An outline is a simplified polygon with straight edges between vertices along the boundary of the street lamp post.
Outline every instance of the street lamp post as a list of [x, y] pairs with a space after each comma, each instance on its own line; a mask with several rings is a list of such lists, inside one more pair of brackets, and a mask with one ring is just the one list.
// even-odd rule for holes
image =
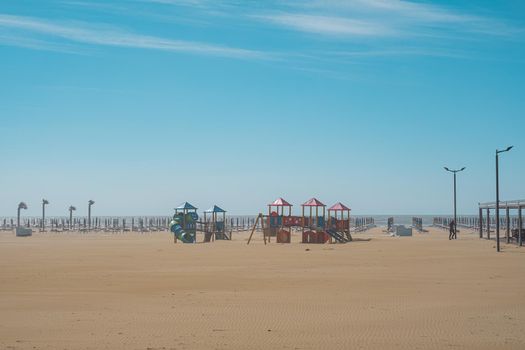
[[499, 208], [499, 154], [501, 153], [510, 151], [513, 147], [514, 146], [510, 146], [503, 150], [496, 150], [496, 155], [495, 153], [496, 159], [496, 240], [497, 252], [500, 252], [500, 241], [499, 243], [500, 235]]
[[447, 167], [444, 167], [445, 170], [449, 172], [453, 173], [454, 183], [454, 231], [457, 231], [457, 216], [456, 197], [456, 175], [457, 173], [465, 170], [467, 168], [465, 167], [464, 167], [458, 170], [452, 170]]
[[20, 202], [18, 206], [17, 213], [17, 228], [20, 227], [20, 213], [21, 209], [27, 210], [28, 208], [25, 202]]
[[88, 230], [92, 229], [91, 228], [91, 206], [96, 203], [93, 200], [89, 200], [88, 205]]
[[49, 201], [45, 199], [42, 199], [42, 226], [41, 224], [42, 231], [45, 231], [45, 206], [49, 204]]
[[70, 231], [72, 229], [72, 225], [73, 211], [77, 210], [76, 209], [76, 207], [72, 206], [70, 206], [69, 209], [70, 216], [69, 223], [69, 227]]

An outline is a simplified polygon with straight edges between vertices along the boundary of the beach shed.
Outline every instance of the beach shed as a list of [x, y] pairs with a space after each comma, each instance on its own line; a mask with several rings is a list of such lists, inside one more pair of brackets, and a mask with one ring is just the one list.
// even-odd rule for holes
[[[509, 243], [513, 241], [522, 247], [525, 236], [525, 229], [523, 226], [523, 217], [522, 213], [525, 208], [525, 199], [520, 200], [500, 201], [498, 206], [500, 210], [505, 210], [505, 218], [501, 220], [500, 226], [504, 226], [506, 228], [505, 233], [506, 242]], [[496, 202], [488, 202], [486, 203], [479, 203], [479, 237], [484, 239], [484, 229], [485, 227], [486, 238], [491, 240], [491, 226], [496, 223], [491, 221], [491, 210], [496, 211]], [[515, 217], [513, 225], [511, 223], [510, 210], [516, 210], [517, 217]], [[486, 215], [484, 219], [483, 210], [486, 210]]]

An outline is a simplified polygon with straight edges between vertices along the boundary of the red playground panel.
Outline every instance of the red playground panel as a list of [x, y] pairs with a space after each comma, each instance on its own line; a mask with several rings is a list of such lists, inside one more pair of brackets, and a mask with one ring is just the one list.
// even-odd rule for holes
[[323, 244], [329, 241], [331, 237], [328, 233], [324, 232], [319, 232], [318, 235], [318, 243], [323, 243]]
[[277, 243], [290, 243], [291, 241], [291, 235], [290, 231], [282, 230], [280, 230], [277, 235]]
[[329, 241], [330, 237], [327, 233], [323, 232], [309, 231], [304, 231], [302, 237], [302, 243], [311, 243], [309, 244], [316, 243], [325, 243]]
[[302, 217], [298, 216], [284, 216], [283, 219], [283, 226], [291, 227], [292, 226], [302, 226]]
[[337, 230], [341, 230], [340, 231], [344, 230], [348, 230], [349, 228], [349, 220], [337, 220], [336, 222], [336, 226]]
[[317, 241], [317, 232], [313, 231], [304, 231], [302, 234], [302, 243], [313, 243], [315, 237], [315, 241]]

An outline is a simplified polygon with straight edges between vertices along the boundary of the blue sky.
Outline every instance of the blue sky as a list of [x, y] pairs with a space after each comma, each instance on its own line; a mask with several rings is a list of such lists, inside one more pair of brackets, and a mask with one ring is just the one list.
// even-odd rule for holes
[[72, 203], [84, 214], [89, 199], [95, 199], [94, 213], [100, 215], [170, 214], [173, 207], [186, 199], [203, 209], [215, 203], [235, 214], [252, 214], [264, 209], [266, 204], [280, 195], [297, 205], [314, 196], [330, 205], [339, 200], [352, 207], [354, 214], [447, 214], [451, 212], [452, 178], [442, 167], [468, 167], [459, 177], [458, 211], [475, 214], [477, 202], [494, 199], [494, 149], [512, 145], [516, 147], [501, 158], [501, 198], [525, 198], [524, 174], [525, 144], [525, 2], [516, 0], [440, 1], [369, 0], [293, 1], [122, 0], [106, 1], [69, 0], [3, 0], [0, 4], [0, 164], [0, 215], [14, 215], [18, 201], [28, 202], [27, 215], [39, 215], [41, 197], [50, 200], [49, 215], [64, 215]]

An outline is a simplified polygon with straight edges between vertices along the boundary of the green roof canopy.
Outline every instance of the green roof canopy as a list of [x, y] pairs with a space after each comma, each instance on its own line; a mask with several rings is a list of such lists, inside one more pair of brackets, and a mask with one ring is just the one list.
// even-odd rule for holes
[[204, 212], [209, 213], [225, 213], [226, 211], [216, 205], [213, 206]]
[[174, 209], [179, 210], [185, 210], [183, 209], [190, 210], [197, 210], [197, 208], [192, 205], [188, 202], [184, 202], [179, 206]]

